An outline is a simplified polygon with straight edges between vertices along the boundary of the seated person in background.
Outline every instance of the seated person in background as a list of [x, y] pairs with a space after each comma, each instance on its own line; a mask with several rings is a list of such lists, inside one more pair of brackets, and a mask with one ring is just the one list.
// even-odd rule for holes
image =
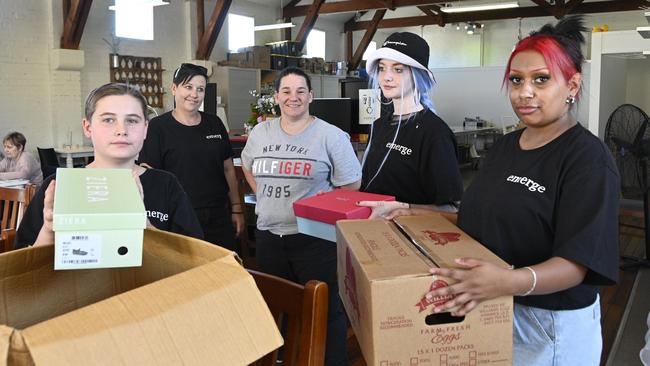
[[[95, 160], [85, 168], [114, 168], [131, 169], [135, 180], [141, 192], [148, 218], [148, 226], [198, 238], [203, 238], [203, 233], [187, 196], [174, 175], [161, 170], [144, 168], [135, 164], [135, 159], [141, 148], [147, 132], [148, 122], [146, 115], [147, 105], [146, 100], [139, 91], [125, 84], [111, 83], [99, 87], [90, 93], [85, 102], [85, 117], [82, 122], [84, 133], [93, 143]], [[27, 210], [16, 235], [15, 247], [20, 248], [32, 245], [45, 245], [55, 243], [52, 227], [55, 186], [55, 176], [50, 176], [44, 183], [35, 195]]]
[[0, 162], [0, 180], [19, 179], [27, 179], [32, 183], [39, 185], [43, 182], [43, 178], [39, 163], [29, 152], [25, 151], [26, 139], [23, 134], [16, 132], [11, 132], [3, 138], [4, 153], [5, 157]]

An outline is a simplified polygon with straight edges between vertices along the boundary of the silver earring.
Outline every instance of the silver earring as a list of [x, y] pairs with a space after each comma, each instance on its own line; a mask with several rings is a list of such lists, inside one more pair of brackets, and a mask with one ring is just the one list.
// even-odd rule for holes
[[566, 104], [573, 105], [575, 103], [576, 99], [574, 96], [569, 96], [565, 101]]

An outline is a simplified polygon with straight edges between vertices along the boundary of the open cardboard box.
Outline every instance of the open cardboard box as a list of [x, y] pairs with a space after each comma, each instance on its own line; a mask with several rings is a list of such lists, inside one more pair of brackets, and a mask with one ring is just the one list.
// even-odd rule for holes
[[156, 230], [145, 230], [143, 260], [142, 267], [92, 269], [69, 271], [53, 271], [54, 246], [25, 248], [0, 255], [0, 365], [247, 365], [280, 346], [283, 342], [275, 323], [253, 279], [239, 263], [233, 253], [217, 246], [192, 238]]
[[338, 277], [340, 295], [365, 359], [368, 365], [475, 365], [488, 363], [492, 365], [512, 365], [512, 321], [513, 297], [502, 297], [483, 302], [465, 317], [453, 317], [448, 313], [432, 314], [433, 305], [450, 299], [446, 298], [425, 299], [425, 295], [431, 288], [453, 284], [453, 280], [439, 276], [432, 277], [428, 270], [433, 266], [452, 267], [456, 257], [476, 257], [508, 268], [507, 264], [439, 214], [427, 216], [398, 217], [393, 222], [382, 220], [345, 220], [337, 222]]

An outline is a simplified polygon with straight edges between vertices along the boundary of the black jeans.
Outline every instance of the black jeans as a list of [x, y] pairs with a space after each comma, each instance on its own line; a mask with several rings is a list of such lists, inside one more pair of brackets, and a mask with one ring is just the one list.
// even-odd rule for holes
[[203, 231], [205, 240], [212, 243], [233, 251], [237, 251], [238, 247], [235, 237], [235, 230], [232, 223], [232, 219], [230, 209], [225, 206], [223, 207], [195, 208], [195, 212]]
[[329, 293], [327, 338], [325, 360], [327, 366], [347, 365], [347, 321], [338, 292], [337, 273], [337, 261], [336, 244], [325, 240], [302, 234], [285, 235], [280, 236], [267, 231], [256, 230], [256, 255], [259, 267], [264, 272], [284, 278], [303, 285], [310, 280], [319, 280], [327, 283]]

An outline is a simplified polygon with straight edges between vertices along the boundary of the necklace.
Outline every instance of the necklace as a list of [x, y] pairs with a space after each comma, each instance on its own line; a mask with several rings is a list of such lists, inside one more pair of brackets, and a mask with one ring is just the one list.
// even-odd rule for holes
[[181, 116], [179, 112], [175, 109], [173, 110], [172, 111], [172, 116], [179, 122], [184, 125], [189, 126], [194, 126], [198, 125], [201, 121], [201, 117], [200, 113], [196, 112], [197, 113], [189, 116], [190, 117], [182, 116]]
[[307, 115], [307, 118], [293, 122], [289, 122], [284, 118], [280, 117], [280, 125], [283, 131], [284, 131], [288, 134], [292, 135], [296, 135], [300, 133], [306, 129], [315, 119], [312, 115]]

